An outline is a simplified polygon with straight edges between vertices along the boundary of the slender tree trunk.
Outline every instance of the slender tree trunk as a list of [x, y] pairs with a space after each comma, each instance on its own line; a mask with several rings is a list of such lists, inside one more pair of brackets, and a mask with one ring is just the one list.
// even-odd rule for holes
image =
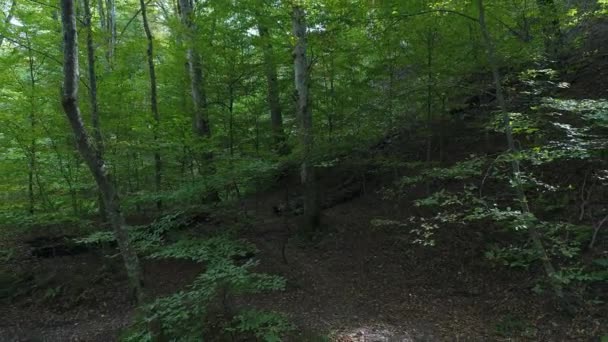
[[[35, 134], [36, 123], [35, 120], [35, 113], [37, 109], [37, 102], [35, 98], [36, 86], [36, 81], [34, 71], [35, 70], [34, 59], [28, 35], [26, 33], [26, 38], [28, 45], [28, 66], [31, 98], [30, 99], [30, 111], [29, 116], [31, 132], [33, 136], [30, 142], [29, 150], [28, 173], [28, 187], [29, 209], [29, 214], [34, 214], [35, 208], [34, 179], [36, 175], [37, 161], [37, 150]], [[42, 194], [42, 190], [40, 186], [40, 191]]]
[[204, 80], [200, 53], [197, 52], [195, 40], [196, 28], [194, 24], [193, 9], [191, 0], [179, 0], [181, 12], [181, 20], [186, 30], [187, 59], [188, 63], [191, 86], [191, 95], [194, 108], [193, 128], [196, 135], [200, 137], [209, 137], [211, 133], [207, 112], [207, 101], [204, 89]]
[[91, 122], [93, 130], [93, 136], [98, 154], [102, 158], [104, 149], [101, 131], [99, 113], [99, 108], [97, 96], [97, 79], [95, 67], [95, 50], [91, 22], [91, 12], [89, 0], [83, 0], [84, 4], [85, 17], [84, 22], [87, 34], [86, 38], [87, 46], [88, 77], [89, 79], [89, 98], [91, 109]]
[[[431, 124], [432, 116], [432, 105], [433, 83], [433, 53], [434, 47], [435, 33], [434, 29], [429, 29], [427, 33], [427, 104], [427, 119], [426, 117], [427, 125], [426, 163], [429, 168], [432, 157], [432, 141], [433, 137]], [[431, 189], [431, 183], [427, 181], [426, 185], [426, 189], [427, 195], [430, 195]]]
[[117, 32], [116, 29], [116, 11], [115, 0], [106, 0], [106, 7], [107, 15], [106, 28], [108, 36], [107, 38], [108, 46], [107, 56], [108, 64], [111, 65], [114, 58], [115, 51], [116, 37]]
[[446, 104], [447, 100], [445, 94], [442, 98], [442, 110], [441, 112], [442, 114], [440, 122], [439, 137], [439, 163], [443, 164], [444, 158], [444, 152], [445, 136], [446, 120], [445, 116], [448, 112]]
[[[145, 0], [140, 0], [140, 4], [143, 24], [147, 40], [147, 57], [149, 70], [150, 88], [150, 97], [151, 109], [154, 121], [153, 134], [153, 138], [155, 146], [154, 158], [155, 162], [155, 190], [157, 194], [160, 194], [162, 177], [162, 164], [160, 152], [157, 147], [158, 141], [158, 131], [160, 127], [160, 115], [158, 110], [157, 91], [157, 83], [155, 71], [154, 56], [154, 50], [153, 36], [149, 26], [147, 15]], [[160, 199], [156, 202], [158, 211], [162, 209], [162, 203]]]
[[330, 96], [331, 108], [330, 112], [328, 116], [328, 129], [330, 146], [333, 146], [334, 122], [335, 122], [336, 111], [338, 110], [336, 94], [335, 87], [335, 74], [334, 76], [335, 71], [334, 60], [333, 55], [330, 56], [331, 61], [330, 66]]
[[[83, 0], [84, 14], [85, 14], [84, 23], [86, 30], [87, 55], [88, 67], [89, 89], [89, 98], [91, 109], [91, 121], [93, 132], [93, 136], [97, 153], [99, 158], [103, 158], [104, 147], [100, 124], [99, 113], [99, 109], [97, 97], [97, 79], [95, 67], [95, 48], [93, 38], [91, 19], [92, 18], [89, 0]], [[99, 214], [102, 222], [108, 222], [102, 194], [99, 192], [98, 201]]]
[[[35, 205], [34, 182], [34, 171], [33, 171], [35, 166], [33, 163], [34, 159], [30, 156], [30, 159], [28, 163], [29, 170], [28, 171], [28, 200], [29, 204], [28, 207], [28, 211], [30, 215], [33, 215], [35, 211]], [[29, 152], [33, 155], [32, 151]]]
[[485, 12], [483, 0], [477, 0], [479, 15], [479, 23], [486, 48], [489, 63], [492, 71], [493, 79], [495, 84], [498, 103], [503, 114], [503, 124], [505, 128], [506, 137], [509, 151], [513, 154], [511, 164], [515, 186], [523, 217], [526, 222], [531, 239], [537, 252], [541, 255], [541, 259], [545, 272], [549, 279], [557, 296], [562, 298], [563, 294], [561, 286], [555, 282], [556, 271], [544, 246], [540, 235], [534, 223], [531, 219], [532, 214], [522, 185], [520, 165], [516, 155], [518, 151], [514, 141], [509, 114], [508, 112], [501, 82], [501, 77], [496, 59], [494, 44], [490, 35], [485, 18]]
[[229, 86], [229, 102], [228, 106], [229, 114], [229, 150], [230, 156], [234, 156], [234, 99], [234, 86], [232, 82]]
[[285, 136], [283, 128], [282, 108], [280, 103], [279, 88], [276, 63], [270, 34], [268, 28], [261, 23], [262, 18], [259, 18], [258, 30], [262, 44], [262, 48], [264, 61], [265, 71], [267, 82], [267, 100], [270, 108], [271, 122], [271, 126], [273, 135], [274, 149], [280, 154], [285, 154], [289, 152], [285, 143]]
[[35, 202], [34, 181], [34, 170], [36, 166], [35, 163], [35, 151], [30, 149], [28, 159], [28, 211], [31, 216], [35, 213]]
[[61, 0], [62, 25], [63, 29], [64, 59], [63, 65], [64, 76], [62, 94], [62, 105], [73, 131], [78, 149], [80, 153], [91, 172], [103, 196], [108, 213], [126, 269], [132, 293], [140, 303], [144, 300], [143, 283], [143, 275], [137, 254], [130, 242], [123, 215], [121, 211], [119, 198], [115, 188], [111, 182], [103, 159], [99, 157], [84, 126], [78, 103], [78, 92], [79, 72], [76, 17], [74, 11], [74, 0]]
[[395, 127], [393, 112], [393, 98], [394, 76], [395, 70], [393, 58], [391, 50], [389, 66], [389, 83], [388, 87], [387, 96], [388, 107], [389, 125], [388, 129]]
[[296, 43], [293, 54], [294, 58], [295, 85], [296, 93], [296, 111], [300, 124], [300, 139], [303, 150], [303, 154], [301, 168], [301, 181], [304, 187], [304, 218], [302, 230], [311, 232], [316, 230], [320, 225], [320, 210], [318, 198], [318, 192], [313, 161], [313, 133], [311, 101], [309, 95], [309, 80], [308, 65], [306, 53], [307, 47], [307, 38], [306, 15], [304, 9], [296, 5], [293, 8], [292, 25]]
[[106, 30], [106, 15], [104, 5], [104, 0], [97, 0], [97, 9], [99, 17], [99, 22], [101, 30], [105, 32]]

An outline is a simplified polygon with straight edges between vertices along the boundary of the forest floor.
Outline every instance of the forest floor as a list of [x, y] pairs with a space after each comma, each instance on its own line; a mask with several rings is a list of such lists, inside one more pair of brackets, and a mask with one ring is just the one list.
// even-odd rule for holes
[[[248, 214], [251, 228], [243, 235], [258, 247], [259, 270], [284, 276], [287, 280], [286, 290], [239, 299], [235, 305], [269, 308], [286, 314], [297, 327], [297, 334], [290, 338], [295, 341], [323, 341], [320, 336], [331, 336], [332, 340], [341, 342], [372, 341], [584, 341], [608, 331], [608, 309], [604, 307], [581, 307], [574, 315], [561, 312], [548, 296], [532, 292], [537, 270], [531, 269], [525, 272], [490, 266], [484, 258], [485, 245], [481, 227], [443, 229], [437, 233], [435, 247], [410, 244], [411, 236], [405, 231], [371, 228], [370, 221], [377, 218], [407, 217], [416, 213], [410, 201], [424, 194], [424, 189], [416, 189], [399, 203], [383, 200], [379, 190], [391, 181], [386, 175], [378, 175], [367, 180], [362, 194], [323, 211], [325, 234], [316, 244], [301, 243], [292, 237], [286, 247], [286, 264], [280, 251], [287, 229], [295, 230], [296, 219], [277, 216], [271, 208], [282, 201], [285, 191], [279, 188], [247, 199], [239, 210]], [[40, 285], [37, 289], [12, 301], [0, 301], [0, 341], [114, 341], [133, 319], [136, 310], [125, 294], [125, 278], [117, 257], [109, 261], [96, 251], [85, 251], [68, 255], [37, 258], [15, 258], [9, 266], [17, 273], [28, 269], [31, 280]], [[560, 95], [565, 98], [607, 98], [608, 60], [605, 54], [598, 54], [595, 59], [568, 61], [579, 65], [577, 73], [565, 76], [572, 86]], [[148, 261], [144, 264], [151, 296], [165, 295], [185, 287], [203, 270], [201, 265], [180, 261]], [[30, 248], [26, 242], [55, 233], [64, 234], [70, 227], [41, 227], [24, 236], [6, 237], [0, 244], [27, 254]], [[357, 174], [347, 167], [337, 167], [322, 173], [323, 188], [332, 190]], [[479, 145], [480, 134], [470, 134], [446, 152], [450, 159], [457, 160]], [[379, 152], [411, 159], [412, 146], [405, 136], [393, 141]], [[227, 222], [200, 222], [190, 229], [206, 230], [208, 226], [220, 227]]]
[[[535, 269], [528, 273], [489, 267], [483, 256], [483, 237], [474, 230], [447, 230], [438, 236], [435, 247], [413, 246], [407, 232], [375, 230], [370, 228], [370, 220], [394, 215], [399, 211], [406, 215], [411, 208], [384, 202], [372, 187], [366, 194], [326, 210], [323, 217], [328, 233], [318, 244], [300, 244], [296, 239], [291, 239], [286, 248], [287, 265], [280, 254], [286, 221], [273, 213], [272, 206], [282, 195], [281, 191], [258, 196], [247, 203], [250, 215], [258, 208], [253, 227], [245, 236], [259, 248], [260, 271], [283, 275], [289, 281], [286, 290], [240, 299], [235, 305], [270, 309], [285, 313], [298, 328], [294, 341], [323, 341], [320, 336], [332, 336], [334, 341], [366, 341], [521, 340], [540, 341], [581, 340], [598, 334], [606, 328], [606, 317], [596, 308], [581, 310], [574, 316], [561, 313], [550, 299], [532, 293]], [[11, 303], [1, 303], [0, 341], [115, 341], [121, 329], [129, 325], [135, 312], [124, 291], [126, 284], [118, 260], [111, 262], [97, 253], [91, 251], [72, 255], [33, 259], [32, 264], [19, 266], [34, 270], [43, 286], [33, 294]], [[202, 265], [177, 261], [146, 261], [145, 270], [152, 296], [168, 294], [188, 285], [202, 269]], [[211, 223], [200, 223], [192, 229], [203, 229]]]
[[[376, 194], [371, 193], [324, 211], [325, 226], [330, 229], [330, 234], [315, 246], [289, 242], [286, 250], [287, 264], [282, 260], [281, 253], [283, 219], [275, 217], [271, 210], [276, 194], [258, 202], [260, 211], [256, 221], [267, 233], [252, 230], [247, 236], [259, 249], [260, 271], [284, 275], [289, 282], [286, 290], [243, 299], [237, 305], [266, 308], [285, 313], [298, 327], [299, 335], [292, 338], [298, 341], [316, 341], [323, 334], [333, 335], [336, 341], [422, 341], [449, 340], [509, 340], [515, 337], [530, 340], [575, 340], [584, 336], [590, 336], [606, 322], [584, 310], [577, 318], [560, 314], [550, 300], [531, 293], [533, 274], [489, 268], [483, 259], [482, 238], [465, 231], [454, 231], [439, 238], [435, 247], [412, 246], [406, 233], [369, 230], [369, 220], [391, 214], [398, 209], [391, 205], [377, 205], [383, 201]], [[134, 311], [125, 294], [125, 281], [118, 262], [109, 264], [102, 256], [88, 252], [75, 255], [36, 259], [36, 265], [27, 265], [49, 279], [36, 295], [21, 299], [13, 304], [1, 304], [0, 341], [114, 341], [119, 332], [131, 322]], [[171, 293], [189, 284], [202, 269], [200, 265], [187, 262], [149, 261], [144, 266], [153, 296]]]

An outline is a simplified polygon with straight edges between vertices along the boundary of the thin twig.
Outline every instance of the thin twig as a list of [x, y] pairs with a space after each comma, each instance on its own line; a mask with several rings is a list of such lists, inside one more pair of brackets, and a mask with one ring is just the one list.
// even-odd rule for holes
[[490, 170], [491, 170], [493, 166], [502, 155], [503, 154], [499, 154], [492, 162], [488, 167], [480, 185], [479, 193], [479, 197], [481, 200], [482, 196], [482, 193], [484, 185], [486, 180], [489, 176], [490, 174]]
[[594, 247], [599, 231], [602, 227], [608, 220], [608, 215], [606, 215], [594, 228], [594, 232], [590, 243], [589, 245], [589, 249], [591, 249]]
[[584, 180], [582, 185], [580, 194], [581, 198], [580, 212], [579, 217], [579, 221], [582, 221], [584, 217], [585, 213], [585, 209], [588, 203], [592, 193], [593, 189], [594, 188], [590, 188], [590, 189], [586, 191], [587, 185], [587, 180], [589, 175], [589, 171], [588, 170], [585, 174]]

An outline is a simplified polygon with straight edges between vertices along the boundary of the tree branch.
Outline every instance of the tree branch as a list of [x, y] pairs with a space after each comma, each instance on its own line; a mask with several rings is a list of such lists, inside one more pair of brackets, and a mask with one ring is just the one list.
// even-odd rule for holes
[[35, 0], [27, 0], [27, 1], [35, 3], [43, 6], [52, 8], [58, 10], [60, 10], [61, 9], [57, 6], [52, 5], [47, 3], [45, 3]]
[[[117, 40], [121, 38], [123, 35], [132, 22], [138, 17], [141, 12], [141, 8], [139, 8], [136, 12], [129, 20], [125, 26], [123, 28], [118, 36]], [[154, 0], [148, 0], [145, 4], [146, 6], [151, 2]]]
[[43, 56], [48, 58], [61, 65], [62, 65], [63, 62], [51, 55], [46, 52], [39, 50], [36, 49], [32, 47], [22, 43], [17, 40], [8, 37], [4, 37], [6, 40], [18, 46], [32, 51]]

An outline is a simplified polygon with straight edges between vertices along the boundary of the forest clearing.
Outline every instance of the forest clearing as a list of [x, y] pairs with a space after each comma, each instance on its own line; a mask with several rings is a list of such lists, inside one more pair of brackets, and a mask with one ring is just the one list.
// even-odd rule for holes
[[0, 342], [125, 341], [300, 341], [323, 342], [484, 341], [608, 341], [608, 2], [604, 0], [429, 0], [0, 0]]

